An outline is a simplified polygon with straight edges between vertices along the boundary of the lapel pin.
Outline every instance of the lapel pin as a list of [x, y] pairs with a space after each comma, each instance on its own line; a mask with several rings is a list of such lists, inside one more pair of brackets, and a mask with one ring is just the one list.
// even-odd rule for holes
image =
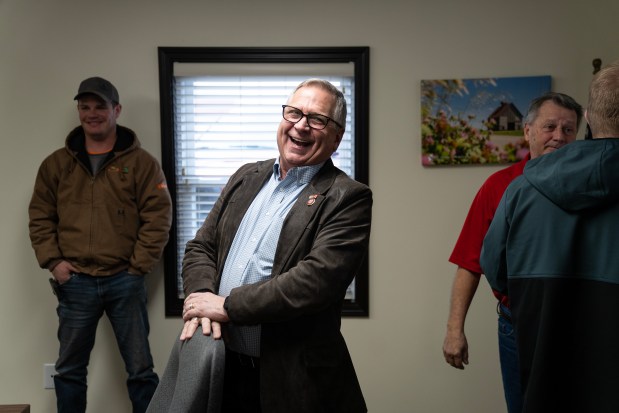
[[314, 195], [309, 195], [307, 203], [308, 206], [310, 206], [314, 204], [316, 199], [318, 196], [318, 194], [312, 194]]

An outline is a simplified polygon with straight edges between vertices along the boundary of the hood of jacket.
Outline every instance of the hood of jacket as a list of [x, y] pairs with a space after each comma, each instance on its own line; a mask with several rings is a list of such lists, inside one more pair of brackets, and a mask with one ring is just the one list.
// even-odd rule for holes
[[598, 139], [577, 141], [551, 153], [539, 157], [528, 162], [523, 173], [526, 180], [541, 193], [559, 207], [567, 211], [579, 211], [598, 207], [616, 202], [619, 198], [619, 138]]
[[[105, 162], [112, 158], [140, 147], [141, 145], [135, 133], [130, 129], [123, 126], [117, 125], [117, 138], [112, 151], [109, 155]], [[65, 148], [77, 159], [89, 169], [88, 155], [85, 146], [85, 135], [82, 127], [78, 126], [71, 131], [68, 135], [65, 142]]]

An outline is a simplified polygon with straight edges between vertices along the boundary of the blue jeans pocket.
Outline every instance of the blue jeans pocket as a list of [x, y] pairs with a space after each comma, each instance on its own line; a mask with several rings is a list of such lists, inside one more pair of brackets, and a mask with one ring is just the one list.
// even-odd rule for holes
[[504, 318], [503, 316], [499, 316], [498, 325], [498, 330], [499, 334], [508, 337], [510, 337], [514, 335], [514, 329], [512, 323]]

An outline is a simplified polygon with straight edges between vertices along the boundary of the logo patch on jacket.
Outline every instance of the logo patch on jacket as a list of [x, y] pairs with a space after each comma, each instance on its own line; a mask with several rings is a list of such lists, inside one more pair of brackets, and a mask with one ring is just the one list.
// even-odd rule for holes
[[[107, 170], [112, 173], [119, 173], [121, 172], [121, 168], [117, 167], [119, 166], [112, 165], [108, 167]], [[122, 169], [122, 173], [124, 174], [128, 174], [129, 172], [129, 168], [127, 167], [123, 167]]]

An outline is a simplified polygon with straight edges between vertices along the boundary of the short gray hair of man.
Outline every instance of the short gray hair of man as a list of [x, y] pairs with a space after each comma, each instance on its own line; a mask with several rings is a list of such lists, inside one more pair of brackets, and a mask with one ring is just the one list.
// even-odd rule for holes
[[312, 78], [304, 81], [297, 86], [293, 93], [294, 94], [300, 89], [306, 87], [318, 87], [330, 93], [334, 97], [335, 101], [333, 112], [330, 116], [337, 123], [342, 126], [342, 130], [344, 130], [346, 125], [347, 107], [346, 101], [343, 93], [338, 89], [329, 81], [317, 78]]
[[563, 93], [549, 92], [532, 100], [530, 104], [526, 115], [524, 121], [525, 124], [532, 124], [536, 119], [538, 115], [540, 107], [546, 102], [551, 101], [557, 105], [575, 112], [577, 116], [577, 129], [580, 125], [583, 114], [583, 107], [571, 97]]

